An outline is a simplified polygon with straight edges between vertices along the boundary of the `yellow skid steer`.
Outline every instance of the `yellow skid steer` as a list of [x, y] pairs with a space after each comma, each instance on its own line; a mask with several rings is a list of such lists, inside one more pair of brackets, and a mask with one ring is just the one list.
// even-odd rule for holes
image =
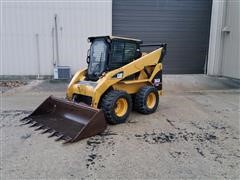
[[[36, 130], [42, 130], [42, 133], [51, 133], [49, 137], [56, 136], [58, 140], [65, 140], [65, 142], [74, 142], [101, 133], [106, 129], [107, 123], [114, 124], [124, 123], [128, 117], [133, 108], [138, 112], [144, 114], [149, 114], [155, 112], [158, 106], [159, 100], [159, 95], [162, 95], [162, 60], [166, 52], [166, 44], [142, 44], [142, 40], [112, 36], [99, 36], [97, 37], [89, 37], [88, 39], [91, 44], [87, 54], [87, 58], [88, 68], [78, 71], [73, 77], [68, 86], [65, 99], [61, 99], [51, 96], [46, 99], [33, 113], [21, 120], [26, 124], [30, 124], [30, 127], [36, 127]], [[149, 53], [141, 53], [141, 47], [155, 46], [159, 48]]]

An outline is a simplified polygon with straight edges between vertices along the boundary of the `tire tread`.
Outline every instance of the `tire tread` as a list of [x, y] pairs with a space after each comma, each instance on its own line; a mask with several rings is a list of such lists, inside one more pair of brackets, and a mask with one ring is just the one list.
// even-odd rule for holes
[[158, 93], [157, 89], [155, 87], [151, 86], [145, 86], [141, 88], [138, 92], [137, 94], [136, 92], [135, 99], [134, 108], [135, 108], [137, 112], [144, 114], [149, 114], [155, 112], [158, 106], [159, 101], [159, 97], [158, 94], [155, 96], [157, 96], [157, 100], [156, 104], [158, 104], [152, 109], [147, 108], [146, 103], [146, 97], [149, 93], [150, 92]]

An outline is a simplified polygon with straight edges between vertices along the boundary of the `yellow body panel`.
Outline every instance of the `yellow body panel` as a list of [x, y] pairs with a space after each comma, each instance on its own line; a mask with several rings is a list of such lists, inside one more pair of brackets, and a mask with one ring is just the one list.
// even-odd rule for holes
[[83, 95], [87, 96], [91, 96], [91, 98], [94, 94], [95, 89], [93, 87], [84, 85], [80, 84], [82, 85], [76, 84], [74, 84], [71, 89], [73, 90], [73, 93], [74, 91], [77, 95], [78, 93], [75, 92], [82, 92], [79, 94]]
[[70, 83], [68, 87], [75, 83], [76, 81], [80, 81], [85, 79], [85, 77], [87, 69], [82, 69], [84, 70], [81, 70], [76, 73], [75, 74]]
[[150, 84], [151, 83], [146, 82], [142, 82], [130, 83], [126, 83], [121, 82], [117, 83], [112, 86], [114, 90], [118, 90], [127, 92], [129, 94], [133, 94], [137, 92], [140, 88]]
[[[146, 85], [151, 85], [154, 77], [162, 68], [162, 63], [159, 63], [159, 61], [163, 48], [160, 48], [156, 50], [139, 58], [124, 66], [106, 73], [95, 83], [97, 83], [96, 87], [85, 85], [80, 84], [77, 82], [85, 80], [86, 69], [83, 70], [76, 73], [70, 83], [67, 90], [67, 98], [71, 101], [73, 94], [79, 94], [93, 97], [92, 98], [92, 106], [97, 108], [100, 100], [102, 96], [109, 88], [113, 88], [113, 89], [126, 91], [127, 93], [132, 94], [136, 93], [140, 88]], [[125, 78], [138, 73], [139, 74], [136, 80], [126, 80]], [[147, 74], [143, 71], [145, 66], [151, 76], [147, 78]], [[119, 73], [123, 73], [122, 77], [115, 76]], [[158, 94], [163, 94], [160, 90]]]

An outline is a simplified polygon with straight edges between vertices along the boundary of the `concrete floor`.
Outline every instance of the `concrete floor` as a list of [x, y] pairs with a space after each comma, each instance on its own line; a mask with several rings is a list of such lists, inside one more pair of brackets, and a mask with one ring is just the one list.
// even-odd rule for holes
[[2, 94], [1, 137], [1, 179], [36, 179], [40, 178], [57, 179], [61, 178], [68, 179], [121, 179], [148, 179], [152, 178], [161, 179], [197, 178], [204, 179], [238, 179], [240, 175], [239, 167], [240, 161], [239, 121], [240, 117], [240, 96], [239, 84], [227, 79], [210, 77], [203, 75], [170, 75], [164, 77], [164, 96], [160, 98], [160, 105], [156, 113], [149, 115], [141, 115], [135, 112], [130, 115], [127, 123], [108, 127], [105, 133], [70, 145], [64, 145], [50, 138], [26, 126], [20, 126], [19, 120], [27, 115], [51, 94], [61, 97], [65, 94], [66, 83], [50, 83], [46, 81], [32, 81], [29, 85], [10, 90]]

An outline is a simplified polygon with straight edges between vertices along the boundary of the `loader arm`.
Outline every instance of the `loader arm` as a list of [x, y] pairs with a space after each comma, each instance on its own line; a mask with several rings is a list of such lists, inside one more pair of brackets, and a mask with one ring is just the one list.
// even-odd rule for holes
[[72, 86], [79, 81], [80, 81], [84, 80], [86, 75], [87, 69], [87, 68], [84, 69], [79, 71], [75, 73], [75, 74], [71, 80], [68, 86], [66, 94], [66, 96], [69, 100], [68, 96], [69, 98], [70, 94], [71, 94], [75, 93], [71, 90], [73, 90]]

